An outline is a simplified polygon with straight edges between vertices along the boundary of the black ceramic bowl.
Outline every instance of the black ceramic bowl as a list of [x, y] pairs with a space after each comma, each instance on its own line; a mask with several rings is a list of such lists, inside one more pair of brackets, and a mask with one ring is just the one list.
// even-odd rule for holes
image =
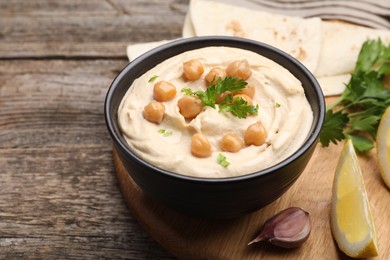
[[[256, 210], [272, 202], [281, 196], [297, 179], [306, 166], [315, 148], [324, 119], [325, 111], [324, 97], [319, 85], [312, 74], [299, 62], [284, 52], [265, 44], [256, 41], [227, 37], [198, 37], [174, 41], [152, 50], [134, 60], [123, 69], [112, 83], [105, 100], [105, 117], [107, 126], [115, 147], [121, 160], [131, 177], [144, 192], [157, 201], [169, 207], [193, 216], [212, 218], [233, 218]], [[143, 160], [132, 151], [127, 144], [119, 128], [117, 114], [119, 104], [132, 82], [154, 66], [171, 57], [183, 52], [209, 46], [224, 46], [240, 48], [252, 51], [268, 58], [288, 69], [293, 75], [301, 81], [306, 95], [314, 114], [314, 118], [310, 132], [304, 144], [293, 154], [281, 162], [267, 169], [242, 176], [225, 178], [202, 178], [185, 176], [158, 168]]]

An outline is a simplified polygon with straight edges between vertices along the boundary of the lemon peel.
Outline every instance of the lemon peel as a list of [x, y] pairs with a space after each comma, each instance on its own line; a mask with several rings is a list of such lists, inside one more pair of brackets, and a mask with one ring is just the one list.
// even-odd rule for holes
[[378, 162], [379, 170], [384, 181], [386, 185], [390, 188], [390, 105], [385, 111], [380, 121], [379, 126], [377, 132], [376, 142], [377, 152], [377, 158]]
[[331, 228], [332, 234], [338, 245], [339, 249], [349, 256], [357, 258], [378, 256], [376, 233], [373, 220], [358, 159], [350, 138], [345, 143], [338, 162], [335, 173], [332, 191], [331, 216]]

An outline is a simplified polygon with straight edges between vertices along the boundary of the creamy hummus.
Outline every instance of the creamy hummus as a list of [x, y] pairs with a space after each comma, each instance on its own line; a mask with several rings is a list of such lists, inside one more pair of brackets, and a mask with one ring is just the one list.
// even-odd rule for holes
[[[252, 52], [236, 48], [224, 47], [208, 47], [183, 53], [167, 60], [150, 70], [133, 82], [120, 104], [118, 112], [120, 127], [129, 146], [140, 157], [158, 167], [180, 174], [199, 177], [214, 178], [237, 176], [252, 173], [270, 167], [285, 159], [293, 153], [301, 146], [308, 134], [313, 120], [313, 113], [306, 98], [300, 81], [293, 76], [290, 72], [271, 60]], [[180, 89], [189, 88], [194, 91], [205, 90], [205, 78], [209, 70], [214, 67], [226, 68], [232, 61], [245, 59], [249, 62], [252, 74], [246, 81], [257, 88], [253, 99], [254, 105], [258, 104], [258, 114], [249, 116], [241, 119], [228, 112], [223, 112], [206, 106], [200, 114], [192, 120], [186, 120], [180, 113], [177, 104], [178, 100], [185, 95]], [[219, 145], [222, 136], [227, 133], [233, 133], [242, 138], [248, 126], [260, 120], [268, 133], [266, 141], [262, 146], [256, 146], [252, 145], [243, 147], [239, 152], [234, 153], [222, 151]], [[177, 93], [174, 99], [164, 102], [165, 110], [164, 120], [159, 124], [148, 122], [143, 116], [143, 109], [153, 98], [153, 89], [154, 83], [161, 80], [168, 81], [175, 85]], [[194, 133], [201, 133], [207, 137], [212, 147], [212, 155], [206, 158], [199, 158], [192, 155], [190, 150], [191, 138]], [[195, 81], [186, 81], [183, 77], [183, 62], [197, 58], [203, 65], [205, 71], [200, 79]], [[230, 164], [225, 168], [218, 164], [217, 159], [219, 154], [223, 154]], [[148, 81], [154, 76], [159, 76], [153, 83]], [[164, 130], [170, 134], [163, 134]]]

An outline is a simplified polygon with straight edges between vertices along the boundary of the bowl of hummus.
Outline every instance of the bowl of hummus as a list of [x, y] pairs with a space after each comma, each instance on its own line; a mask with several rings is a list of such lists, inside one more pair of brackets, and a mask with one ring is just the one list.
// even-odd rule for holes
[[106, 124], [119, 158], [135, 183], [147, 194], [162, 204], [193, 216], [212, 218], [233, 218], [256, 210], [279, 198], [298, 178], [306, 166], [315, 148], [325, 115], [325, 104], [321, 89], [314, 77], [302, 64], [287, 54], [271, 46], [255, 41], [240, 38], [215, 36], [190, 38], [174, 41], [153, 49], [128, 64], [113, 81], [106, 96], [105, 107]]

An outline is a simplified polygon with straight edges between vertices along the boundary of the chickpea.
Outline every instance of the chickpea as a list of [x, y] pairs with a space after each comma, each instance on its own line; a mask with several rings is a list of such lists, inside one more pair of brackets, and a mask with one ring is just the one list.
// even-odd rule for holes
[[149, 104], [144, 107], [143, 115], [145, 119], [149, 121], [154, 123], [159, 124], [162, 122], [164, 116], [165, 110], [165, 108], [163, 104], [159, 102], [155, 101], [151, 101]]
[[188, 81], [194, 81], [200, 78], [204, 71], [203, 65], [197, 60], [195, 58], [184, 63], [183, 66], [184, 75]]
[[232, 77], [236, 77], [240, 79], [245, 80], [249, 78], [252, 72], [251, 72], [249, 62], [245, 59], [241, 60], [238, 60], [231, 63], [226, 70], [227, 75], [231, 76]]
[[195, 117], [202, 111], [203, 107], [201, 100], [198, 98], [199, 97], [186, 95], [184, 96], [178, 100], [178, 105], [180, 113], [187, 119], [193, 118]]
[[237, 135], [230, 133], [226, 133], [228, 134], [225, 134], [220, 142], [220, 146], [223, 151], [234, 152], [238, 152], [243, 146], [243, 142]]
[[175, 86], [171, 83], [166, 81], [159, 81], [154, 85], [153, 94], [154, 99], [160, 102], [163, 102], [171, 100], [176, 96], [176, 90]]
[[207, 80], [205, 81], [209, 84], [213, 81], [217, 81], [217, 80], [219, 77], [222, 81], [225, 77], [226, 79], [226, 72], [223, 70], [217, 67], [215, 67], [210, 70], [205, 79]]
[[253, 103], [252, 99], [248, 96], [244, 94], [236, 94], [238, 95], [234, 95], [234, 99], [237, 98], [241, 98], [246, 101], [248, 105], [252, 106], [253, 104]]
[[208, 140], [205, 136], [199, 133], [197, 133], [193, 135], [191, 141], [191, 152], [194, 156], [202, 158], [208, 157], [212, 154], [211, 145]]
[[236, 93], [237, 94], [244, 94], [251, 98], [252, 100], [255, 94], [256, 89], [255, 86], [248, 84], [246, 87]]
[[259, 146], [265, 143], [265, 141], [267, 137], [267, 132], [261, 122], [257, 122], [249, 126], [245, 132], [244, 136], [244, 140], [246, 145], [252, 145]]
[[231, 93], [230, 91], [226, 91], [220, 94], [217, 94], [217, 96], [216, 103], [218, 104], [225, 99], [228, 94], [232, 94]]

